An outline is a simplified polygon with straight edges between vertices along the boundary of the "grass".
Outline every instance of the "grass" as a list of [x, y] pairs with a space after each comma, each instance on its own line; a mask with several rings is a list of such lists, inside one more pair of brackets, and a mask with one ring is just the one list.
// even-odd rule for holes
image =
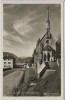
[[[20, 81], [19, 85], [16, 90], [18, 92], [14, 94], [17, 96], [60, 96], [61, 94], [61, 69], [60, 71], [61, 67], [62, 66], [58, 67], [56, 63], [57, 62], [52, 62], [51, 64], [50, 62], [51, 72], [49, 68], [47, 72], [47, 69], [46, 71], [42, 77], [38, 79], [37, 80], [36, 75], [33, 69], [30, 68], [25, 70], [25, 74], [24, 78], [22, 82]], [[30, 86], [30, 84], [32, 81], [37, 83], [36, 84], [35, 86]], [[52, 70], [56, 70], [57, 71], [52, 71]]]
[[[60, 67], [57, 66], [57, 63], [55, 67], [56, 71], [53, 73], [49, 74], [50, 72], [49, 73], [48, 71], [48, 75], [45, 79], [43, 74], [43, 78], [41, 78], [41, 79], [35, 87], [34, 90], [35, 92], [39, 92], [40, 95], [42, 95], [46, 94], [47, 97], [47, 95], [51, 96], [49, 95], [53, 96], [57, 95], [55, 96], [60, 96], [61, 94], [61, 74]], [[54, 67], [54, 66], [53, 65], [53, 67]]]
[[12, 69], [4, 71], [3, 72], [3, 76], [5, 76], [15, 71]]

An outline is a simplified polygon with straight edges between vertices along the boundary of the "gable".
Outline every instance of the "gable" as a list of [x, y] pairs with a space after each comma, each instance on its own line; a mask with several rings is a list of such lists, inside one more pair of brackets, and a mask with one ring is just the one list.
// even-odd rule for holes
[[47, 37], [47, 33], [46, 33], [41, 40], [41, 44], [42, 43], [44, 47], [48, 44], [50, 46], [55, 50], [56, 50], [56, 42], [52, 34], [50, 32], [51, 35], [49, 40]]
[[43, 50], [44, 51], [55, 51], [51, 46], [47, 45], [46, 45]]

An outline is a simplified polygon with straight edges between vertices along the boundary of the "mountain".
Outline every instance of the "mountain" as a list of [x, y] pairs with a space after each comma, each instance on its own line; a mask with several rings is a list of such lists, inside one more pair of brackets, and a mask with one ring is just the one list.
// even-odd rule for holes
[[4, 58], [8, 57], [6, 56], [14, 58], [15, 59], [18, 57], [12, 53], [7, 52], [3, 52], [3, 58], [6, 57]]
[[21, 62], [25, 63], [29, 63], [32, 59], [32, 57], [20, 57], [21, 61]]
[[6, 59], [8, 55], [8, 58], [14, 58], [15, 59], [15, 63], [21, 62], [22, 63], [30, 63], [32, 61], [32, 57], [17, 57], [15, 54], [7, 52], [3, 52], [3, 58], [5, 58]]

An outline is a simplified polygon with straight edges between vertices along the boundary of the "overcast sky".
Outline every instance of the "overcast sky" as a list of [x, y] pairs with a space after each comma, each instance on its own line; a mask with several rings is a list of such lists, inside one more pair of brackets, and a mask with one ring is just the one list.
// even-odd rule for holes
[[45, 33], [46, 27], [47, 13], [47, 9], [49, 6], [50, 12], [50, 30], [53, 35], [55, 38], [55, 40], [57, 40], [61, 33], [61, 28], [60, 26], [61, 18], [60, 14], [61, 15], [60, 9], [61, 9], [59, 4], [47, 5], [49, 4], [36, 4], [38, 5], [34, 4], [4, 4], [3, 7], [3, 22], [4, 24], [3, 29], [4, 27], [3, 32], [3, 45], [4, 51], [13, 53], [18, 56], [24, 57], [24, 56], [28, 57], [26, 56], [32, 56], [34, 49], [36, 45], [37, 40], [42, 37]]

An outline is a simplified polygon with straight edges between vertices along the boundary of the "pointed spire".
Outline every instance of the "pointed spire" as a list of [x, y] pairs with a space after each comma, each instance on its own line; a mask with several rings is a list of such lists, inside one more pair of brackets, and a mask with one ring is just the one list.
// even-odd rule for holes
[[47, 9], [47, 17], [46, 28], [47, 31], [50, 31], [50, 25], [49, 14], [49, 6]]
[[47, 21], [49, 21], [49, 6], [47, 9], [47, 13], [48, 17]]

